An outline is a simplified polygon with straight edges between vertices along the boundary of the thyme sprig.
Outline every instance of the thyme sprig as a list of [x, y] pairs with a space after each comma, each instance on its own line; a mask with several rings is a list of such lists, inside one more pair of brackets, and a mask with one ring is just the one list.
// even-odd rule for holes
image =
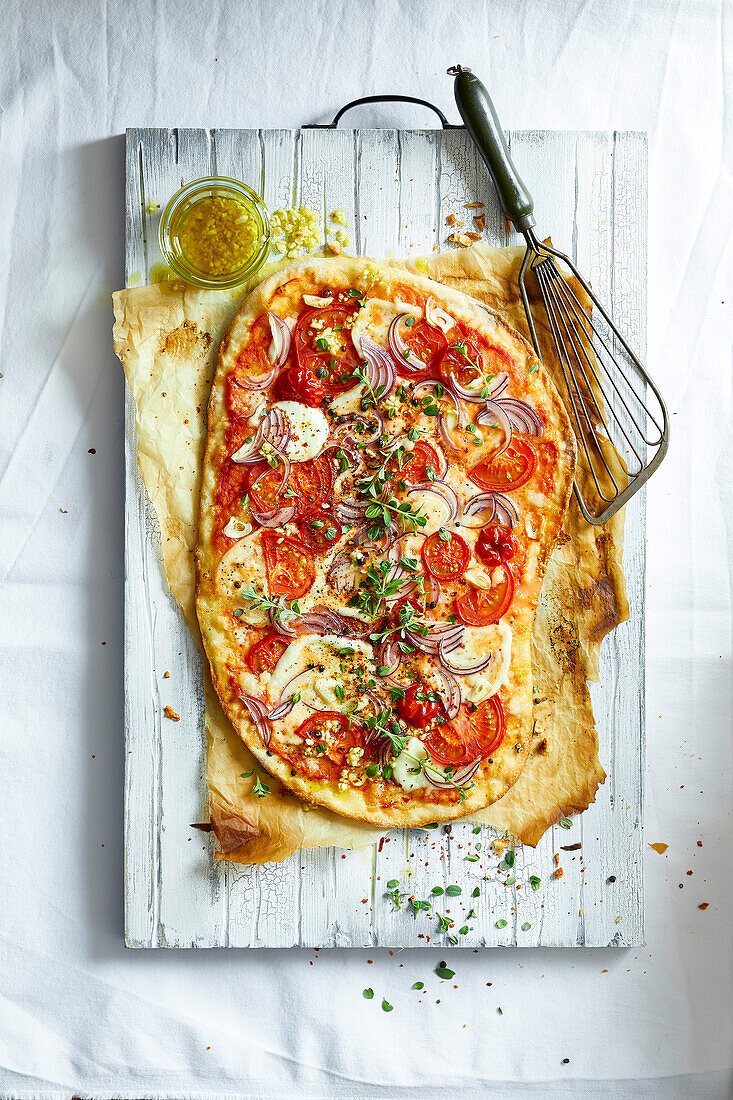
[[[250, 602], [254, 610], [272, 610], [274, 618], [279, 621], [283, 621], [294, 616], [301, 614], [301, 609], [297, 600], [292, 600], [289, 607], [283, 596], [273, 600], [259, 593], [250, 585], [241, 590], [240, 594], [243, 599]], [[235, 612], [235, 617], [238, 611], [243, 615], [243, 609], [237, 608]]]

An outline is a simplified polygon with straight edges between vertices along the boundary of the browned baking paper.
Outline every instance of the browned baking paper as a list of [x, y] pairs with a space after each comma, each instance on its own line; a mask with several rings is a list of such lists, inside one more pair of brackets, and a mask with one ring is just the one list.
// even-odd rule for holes
[[[605, 774], [598, 758], [598, 742], [586, 680], [596, 678], [601, 638], [629, 616], [622, 569], [623, 513], [601, 528], [588, 525], [573, 500], [544, 583], [533, 634], [533, 652], [536, 719], [532, 754], [518, 782], [501, 800], [474, 817], [533, 846], [549, 826], [567, 814], [587, 808]], [[194, 608], [196, 517], [206, 431], [205, 410], [216, 361], [216, 350], [242, 300], [232, 293], [199, 290], [179, 283], [163, 283], [114, 293], [114, 345], [137, 405], [138, 460], [142, 477], [159, 518], [165, 571], [173, 594], [200, 648], [200, 636]], [[221, 850], [217, 857], [248, 863], [283, 860], [299, 848], [329, 845], [350, 849], [369, 846], [383, 834], [378, 829], [302, 803], [272, 781], [270, 795], [261, 799], [249, 793], [253, 780], [241, 778], [254, 767], [253, 758], [226, 720], [206, 673], [207, 775], [210, 819]], [[497, 311], [526, 336], [527, 328], [516, 282], [523, 249], [493, 249], [484, 244], [406, 263], [407, 268], [464, 291]], [[546, 325], [540, 316], [537, 326], [545, 363], [563, 392]], [[619, 477], [624, 477], [621, 459], [612, 454]]]

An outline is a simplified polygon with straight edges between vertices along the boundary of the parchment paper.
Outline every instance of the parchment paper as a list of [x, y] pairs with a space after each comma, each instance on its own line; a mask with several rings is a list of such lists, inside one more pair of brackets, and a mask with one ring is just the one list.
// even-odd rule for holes
[[[573, 500], [544, 583], [533, 635], [533, 652], [536, 719], [532, 754], [519, 781], [501, 800], [475, 817], [534, 846], [548, 827], [566, 814], [586, 809], [605, 775], [599, 760], [597, 736], [586, 680], [596, 678], [601, 639], [629, 615], [622, 569], [623, 513], [601, 528], [588, 525]], [[170, 588], [200, 649], [200, 636], [194, 608], [196, 519], [206, 428], [206, 406], [219, 343], [240, 304], [241, 294], [200, 290], [173, 281], [115, 292], [114, 344], [136, 402], [139, 469], [160, 521], [163, 560]], [[300, 802], [273, 781], [270, 795], [261, 799], [248, 793], [249, 783], [240, 777], [254, 766], [253, 759], [225, 718], [205, 670], [207, 758], [210, 820], [220, 847], [217, 857], [248, 863], [283, 860], [299, 848], [333, 844], [345, 848], [369, 847], [383, 832]], [[518, 330], [528, 334], [516, 281], [522, 249], [495, 249], [482, 244], [403, 264], [407, 267], [464, 291], [504, 315]], [[559, 372], [542, 318], [537, 325], [545, 363], [554, 376]], [[613, 452], [619, 478], [625, 476], [620, 458]]]

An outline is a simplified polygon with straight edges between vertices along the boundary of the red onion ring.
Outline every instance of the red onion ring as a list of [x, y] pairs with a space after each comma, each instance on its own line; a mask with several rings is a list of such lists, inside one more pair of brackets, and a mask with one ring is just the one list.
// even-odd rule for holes
[[504, 453], [510, 445], [513, 435], [512, 421], [499, 401], [488, 401], [475, 417], [476, 424], [494, 426], [494, 421], [504, 434], [504, 440], [499, 450], [495, 453], [495, 457]]
[[322, 635], [327, 634], [360, 638], [366, 636], [372, 629], [371, 624], [362, 624], [362, 630], [354, 629], [354, 620], [341, 615], [329, 608], [319, 605], [309, 612], [301, 614], [288, 614], [283, 621], [272, 609], [269, 613], [270, 621], [276, 631], [286, 637], [292, 638], [306, 634]]
[[394, 543], [398, 535], [396, 524], [391, 516], [389, 528], [384, 530], [384, 534], [375, 540], [368, 535], [368, 532], [376, 521], [369, 521], [355, 531], [353, 538], [354, 544], [367, 552], [371, 551], [386, 552]]
[[241, 388], [256, 392], [261, 392], [268, 388], [274, 381], [279, 372], [279, 368], [276, 364], [272, 369], [264, 374], [253, 377], [232, 378], [232, 384]]
[[435, 379], [426, 379], [417, 383], [413, 388], [412, 395], [416, 398], [420, 392], [424, 391], [433, 393], [437, 387], [442, 387], [442, 393], [440, 397], [436, 397], [436, 400], [440, 400], [444, 397], [449, 399], [453, 405], [457, 418], [458, 426], [462, 428], [465, 423], [465, 416], [457, 396], [450, 386], [443, 382]]
[[[338, 441], [342, 440], [351, 447], [355, 448], [360, 444], [367, 444], [373, 442], [382, 436], [385, 430], [385, 422], [379, 410], [370, 410], [369, 414], [352, 413], [337, 417], [336, 425], [332, 430], [331, 436]], [[365, 425], [367, 430], [360, 433], [354, 432], [353, 427], [357, 424]]]
[[275, 348], [275, 367], [280, 368], [284, 366], [290, 352], [291, 344], [291, 332], [289, 327], [285, 320], [273, 313], [268, 312], [268, 318]]
[[295, 513], [295, 504], [277, 509], [274, 513], [260, 513], [253, 511], [251, 513], [253, 519], [262, 527], [271, 528], [277, 527], [287, 523], [292, 519]]
[[267, 723], [267, 711], [263, 702], [255, 697], [243, 694], [239, 694], [239, 698], [246, 707], [261, 739], [265, 747], [269, 748], [271, 736], [271, 731]]
[[295, 699], [291, 696], [290, 698], [280, 703], [266, 715], [267, 719], [271, 721], [283, 719], [291, 712], [295, 705]]
[[444, 646], [444, 652], [450, 653], [461, 644], [466, 628], [461, 624], [437, 623], [430, 627], [426, 634], [419, 634], [409, 630], [405, 630], [405, 638], [419, 650], [432, 656], [439, 656], [439, 649], [442, 642]]
[[334, 506], [334, 511], [338, 519], [344, 522], [353, 523], [364, 518], [363, 513], [370, 504], [376, 502], [367, 500], [358, 500], [354, 498], [349, 498], [340, 501]]
[[466, 504], [463, 510], [463, 518], [482, 512], [490, 512], [489, 518], [477, 525], [465, 525], [472, 529], [481, 529], [491, 523], [496, 513], [496, 503], [495, 494], [488, 492], [484, 492], [472, 497]]
[[408, 373], [425, 370], [426, 363], [418, 358], [404, 343], [399, 333], [399, 325], [403, 319], [413, 315], [407, 313], [403, 313], [396, 316], [390, 325], [388, 336], [389, 349], [393, 356], [398, 370]]
[[423, 772], [428, 782], [432, 787], [443, 790], [448, 789], [453, 789], [457, 786], [461, 786], [473, 777], [481, 764], [481, 756], [473, 761], [458, 772], [449, 780], [443, 781], [433, 778], [430, 773], [435, 766], [428, 765], [424, 767]]
[[367, 380], [378, 400], [382, 400], [390, 395], [396, 384], [396, 369], [391, 355], [383, 348], [369, 337], [363, 335], [360, 340], [361, 352], [367, 364]]
[[250, 464], [260, 460], [260, 452], [263, 444], [267, 443], [282, 457], [292, 433], [292, 427], [286, 413], [281, 408], [273, 408], [268, 411], [255, 432], [249, 444], [245, 444], [230, 457], [236, 464]]
[[515, 398], [504, 398], [499, 402], [509, 418], [515, 430], [537, 437], [542, 435], [544, 430], [541, 420], [535, 410], [527, 403]]
[[332, 560], [327, 572], [327, 580], [333, 584], [337, 592], [341, 594], [355, 591], [358, 587], [360, 580], [359, 572], [361, 568], [360, 564], [356, 564], [351, 560], [355, 549], [347, 548], [338, 553]]
[[462, 690], [460, 685], [453, 675], [445, 669], [440, 667], [435, 670], [443, 681], [443, 690], [446, 698], [445, 707], [446, 716], [449, 720], [458, 716], [462, 702]]
[[519, 514], [514, 504], [507, 495], [497, 492], [486, 492], [476, 495], [467, 502], [463, 512], [464, 517], [485, 511], [490, 513], [489, 518], [476, 525], [465, 525], [471, 529], [481, 529], [492, 523], [498, 515], [499, 522], [513, 528], [519, 519]]
[[459, 499], [453, 487], [440, 479], [436, 478], [434, 482], [421, 482], [411, 487], [408, 493], [409, 496], [417, 492], [426, 492], [431, 493], [440, 499], [449, 508], [449, 514], [446, 522], [454, 522], [458, 517], [460, 506]]
[[519, 513], [513, 502], [507, 495], [498, 492], [494, 494], [495, 502], [495, 514], [499, 522], [512, 528], [519, 519]]
[[387, 638], [382, 641], [378, 650], [377, 657], [379, 665], [388, 669], [385, 677], [394, 675], [401, 663], [401, 659], [398, 645], [394, 638]]
[[[447, 655], [452, 649], [448, 647], [446, 639], [441, 639], [437, 644], [437, 654], [440, 662], [447, 672], [453, 675], [462, 676], [480, 672], [487, 668], [491, 663], [494, 656], [491, 650], [487, 656], [480, 658], [472, 666], [460, 666], [452, 664], [447, 660]], [[452, 646], [453, 649], [458, 647]]]

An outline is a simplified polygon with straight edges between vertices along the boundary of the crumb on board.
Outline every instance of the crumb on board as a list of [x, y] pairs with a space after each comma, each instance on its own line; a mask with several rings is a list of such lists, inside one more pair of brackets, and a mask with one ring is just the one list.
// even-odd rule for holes
[[170, 679], [170, 672], [166, 670], [164, 673], [164, 678], [168, 679], [169, 677]]
[[472, 243], [469, 235], [461, 232], [450, 234], [447, 240], [451, 243], [464, 247], [469, 247]]
[[483, 233], [485, 226], [485, 216], [482, 215], [478, 216], [474, 216], [473, 220], [476, 225], [478, 230]]
[[465, 204], [465, 209], [484, 209], [485, 204], [478, 202], [473, 202]]
[[653, 843], [649, 843], [649, 847], [656, 851], [659, 854], [664, 854], [667, 850], [669, 846], [668, 844], [660, 842]]
[[447, 215], [446, 220], [447, 224], [452, 227], [457, 226], [461, 227], [465, 225], [464, 221], [459, 219], [455, 213], [450, 213], [452, 214]]
[[478, 241], [482, 239], [480, 233], [472, 231], [467, 231], [465, 235], [472, 241], [474, 242]]
[[709, 907], [709, 903], [707, 902], [703, 902], [705, 903], [700, 903], [697, 908], [704, 911]]
[[166, 705], [164, 709], [164, 715], [169, 719], [176, 722], [180, 720], [180, 715], [172, 709], [171, 705]]

